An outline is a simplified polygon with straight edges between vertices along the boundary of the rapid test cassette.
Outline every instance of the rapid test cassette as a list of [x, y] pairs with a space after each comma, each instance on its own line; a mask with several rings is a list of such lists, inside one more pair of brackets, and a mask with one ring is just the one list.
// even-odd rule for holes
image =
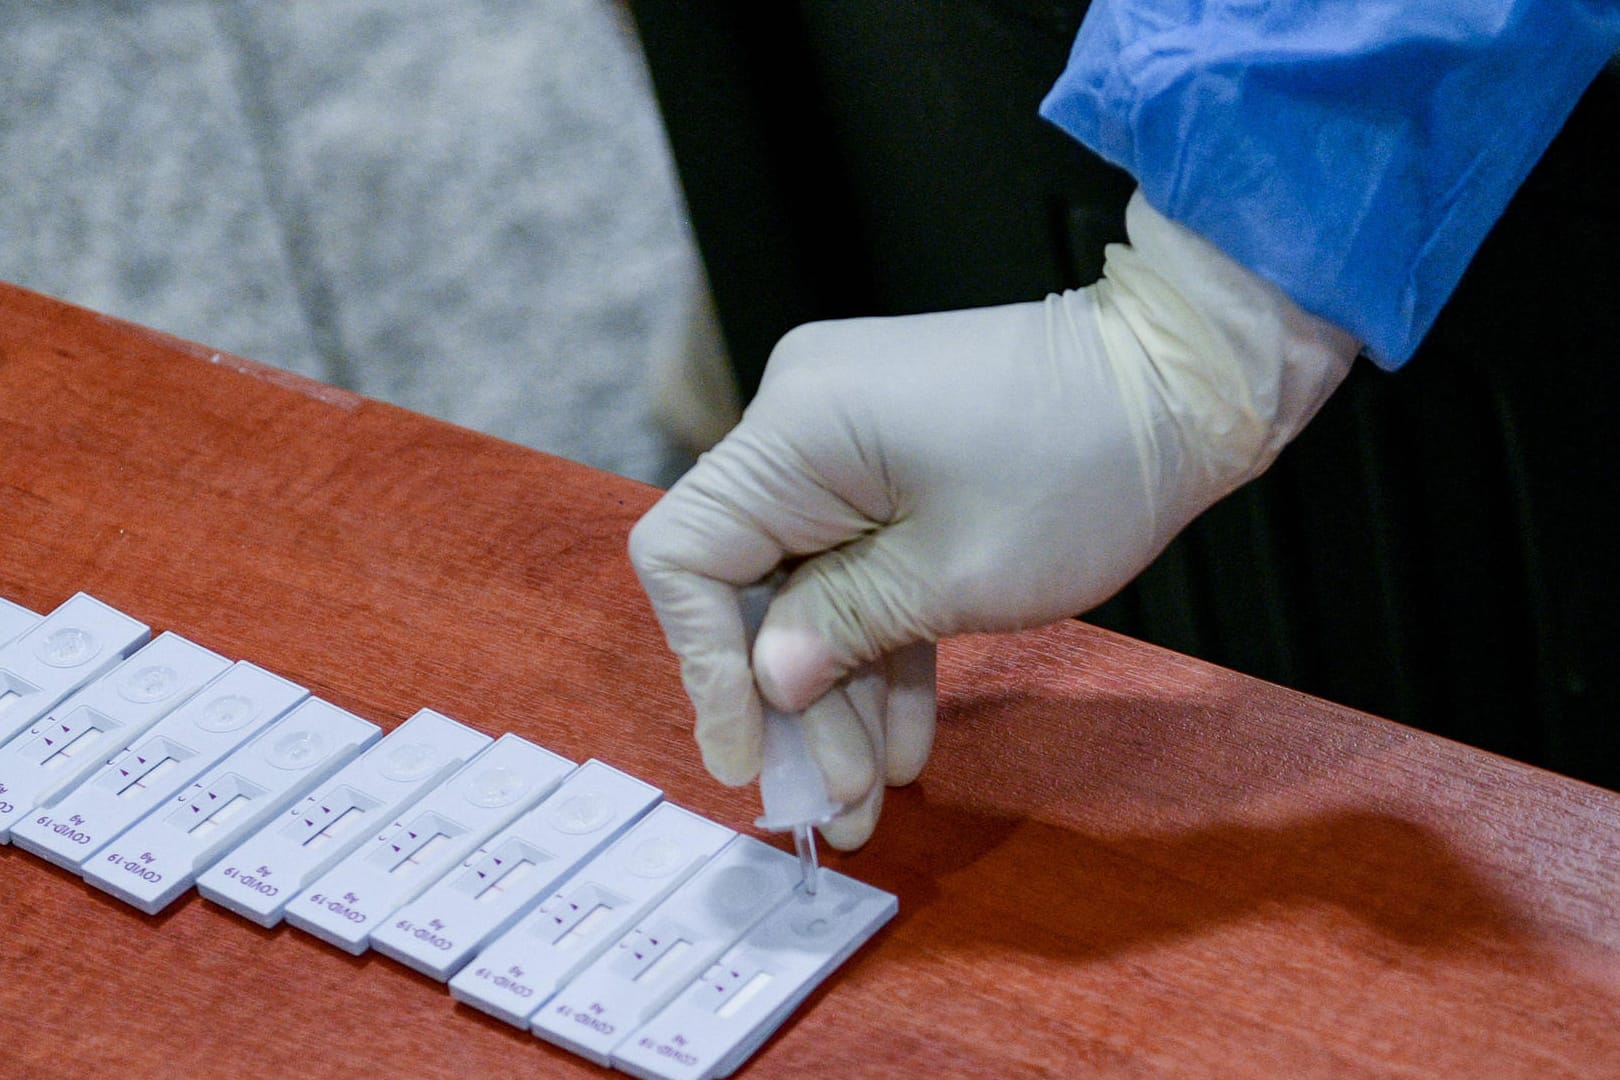
[[76, 688], [110, 670], [148, 639], [150, 628], [86, 594], [78, 593], [0, 650], [0, 746], [37, 721]]
[[285, 907], [287, 921], [356, 956], [367, 949], [370, 936], [394, 912], [459, 863], [473, 849], [546, 794], [574, 767], [572, 762], [509, 733], [478, 754], [460, 770], [317, 879]]
[[818, 985], [897, 913], [896, 896], [829, 870], [820, 870], [817, 891], [796, 890], [653, 1018], [629, 1035], [611, 1055], [614, 1067], [647, 1080], [706, 1080], [728, 1076], [745, 1062]]
[[401, 908], [370, 936], [374, 948], [440, 981], [447, 980], [488, 940], [512, 924], [532, 903], [551, 891], [577, 864], [597, 852], [662, 798], [658, 789], [594, 759], [577, 768], [547, 798], [490, 838], [458, 867]]
[[390, 820], [465, 764], [467, 760], [491, 743], [490, 737], [432, 710], [422, 709], [399, 725], [359, 757], [345, 765], [330, 781], [262, 828], [197, 878], [199, 893], [263, 927], [280, 923], [287, 902], [367, 839], [375, 822]]
[[[26, 816], [12, 831], [16, 845], [78, 873], [93, 855], [250, 738], [308, 697], [308, 690], [245, 661], [240, 660], [105, 761], [84, 782], [47, 807], [49, 812]], [[162, 637], [135, 656], [137, 661], [162, 641]]]
[[750, 837], [740, 835], [539, 1009], [530, 1027], [539, 1036], [605, 1066], [623, 1042], [710, 967], [757, 922], [790, 895], [801, 882], [797, 859]]
[[309, 698], [214, 766], [192, 785], [153, 811], [85, 864], [84, 879], [149, 914], [157, 913], [192, 885], [196, 875], [242, 838], [321, 781], [380, 736], [380, 728], [318, 698]]
[[[106, 760], [108, 748], [124, 748], [229, 666], [226, 659], [173, 633], [166, 631], [104, 676], [78, 690], [0, 750], [0, 843], [10, 842], [14, 826], [33, 811], [50, 807], [56, 797], [70, 790]], [[42, 816], [45, 823], [61, 824], [55, 813]]]
[[0, 596], [0, 647], [3, 647], [36, 625], [42, 619], [38, 614], [22, 606]]
[[449, 981], [452, 997], [524, 1029], [537, 1010], [558, 990], [620, 938], [736, 835], [732, 830], [665, 801], [654, 808], [600, 854], [577, 868], [552, 895], [493, 940]]

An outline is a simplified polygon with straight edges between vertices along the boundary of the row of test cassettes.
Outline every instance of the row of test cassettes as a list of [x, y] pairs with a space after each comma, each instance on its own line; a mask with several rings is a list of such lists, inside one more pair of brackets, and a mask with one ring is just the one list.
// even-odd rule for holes
[[195, 884], [203, 896], [266, 928], [285, 920], [353, 954], [376, 949], [448, 985], [454, 997], [597, 1062], [648, 1078], [726, 1077], [746, 1060], [804, 998], [897, 911], [894, 895], [822, 868], [814, 894], [804, 890], [793, 856], [662, 800], [659, 790], [593, 758], [580, 766], [510, 733], [497, 740], [427, 709], [388, 732], [249, 662], [234, 663], [169, 631], [151, 639], [149, 627], [81, 592], [43, 618], [0, 597], [0, 835], [152, 915]]

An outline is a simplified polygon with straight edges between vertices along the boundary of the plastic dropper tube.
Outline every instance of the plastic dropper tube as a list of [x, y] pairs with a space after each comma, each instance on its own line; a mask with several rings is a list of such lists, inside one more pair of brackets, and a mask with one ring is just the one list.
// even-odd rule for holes
[[[813, 827], [828, 822], [843, 808], [829, 797], [823, 773], [811, 755], [805, 740], [801, 715], [781, 712], [764, 703], [763, 763], [759, 780], [763, 811], [755, 825], [775, 832], [791, 831], [806, 893], [815, 893], [819, 871]], [[775, 589], [767, 583], [742, 589], [741, 598], [744, 621], [750, 647]]]

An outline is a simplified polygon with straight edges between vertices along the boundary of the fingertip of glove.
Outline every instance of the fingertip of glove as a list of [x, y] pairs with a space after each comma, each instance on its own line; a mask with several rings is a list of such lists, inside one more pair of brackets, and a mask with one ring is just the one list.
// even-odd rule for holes
[[741, 787], [751, 783], [759, 776], [760, 764], [758, 753], [751, 757], [732, 748], [716, 749], [701, 747], [704, 765], [708, 772], [721, 784], [732, 787]]
[[934, 741], [935, 723], [933, 703], [931, 699], [925, 702], [911, 702], [911, 708], [899, 707], [892, 700], [889, 715], [888, 736], [885, 748], [885, 782], [891, 786], [900, 786], [912, 783], [919, 776], [927, 761]]
[[738, 787], [751, 783], [757, 776], [762, 766], [763, 730], [755, 712], [738, 719], [727, 717], [723, 723], [712, 714], [700, 712], [694, 734], [706, 769], [717, 781], [728, 786]]
[[663, 531], [660, 524], [662, 499], [632, 525], [626, 541], [626, 552], [633, 566], [640, 572], [655, 566], [659, 561], [664, 540]]
[[831, 688], [840, 676], [829, 650], [819, 636], [805, 630], [768, 625], [760, 631], [753, 648], [753, 671], [760, 692], [774, 707], [789, 712], [802, 712]]
[[836, 801], [847, 806], [855, 804], [867, 796], [881, 780], [871, 738], [860, 716], [855, 713], [847, 697], [840, 693], [829, 695], [803, 714], [805, 739], [811, 755], [822, 773], [828, 795]]
[[872, 836], [882, 807], [883, 789], [879, 784], [863, 801], [842, 815], [820, 827], [819, 830], [829, 846], [841, 851], [852, 851], [864, 845]]

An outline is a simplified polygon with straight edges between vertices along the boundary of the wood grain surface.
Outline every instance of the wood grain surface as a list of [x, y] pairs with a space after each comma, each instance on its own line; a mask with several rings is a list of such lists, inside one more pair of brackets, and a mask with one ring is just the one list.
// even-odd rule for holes
[[[744, 1070], [750, 1076], [1620, 1076], [1620, 797], [1072, 622], [1021, 636], [956, 639], [942, 650], [942, 728], [931, 765], [917, 784], [892, 792], [875, 840], [832, 866], [900, 895], [900, 916], [817, 993]], [[677, 674], [623, 553], [627, 529], [658, 494], [652, 489], [0, 285], [0, 594], [43, 612], [83, 589], [151, 624], [276, 671], [388, 729], [426, 705], [494, 734], [514, 731], [579, 761], [593, 755], [663, 788], [674, 802], [749, 832], [757, 794], [719, 787], [700, 770]], [[294, 929], [262, 930], [191, 894], [158, 917], [146, 917], [41, 860], [0, 847], [0, 1077], [503, 1077], [608, 1075], [583, 1061], [452, 1001], [442, 986], [372, 953], [354, 959]]]

